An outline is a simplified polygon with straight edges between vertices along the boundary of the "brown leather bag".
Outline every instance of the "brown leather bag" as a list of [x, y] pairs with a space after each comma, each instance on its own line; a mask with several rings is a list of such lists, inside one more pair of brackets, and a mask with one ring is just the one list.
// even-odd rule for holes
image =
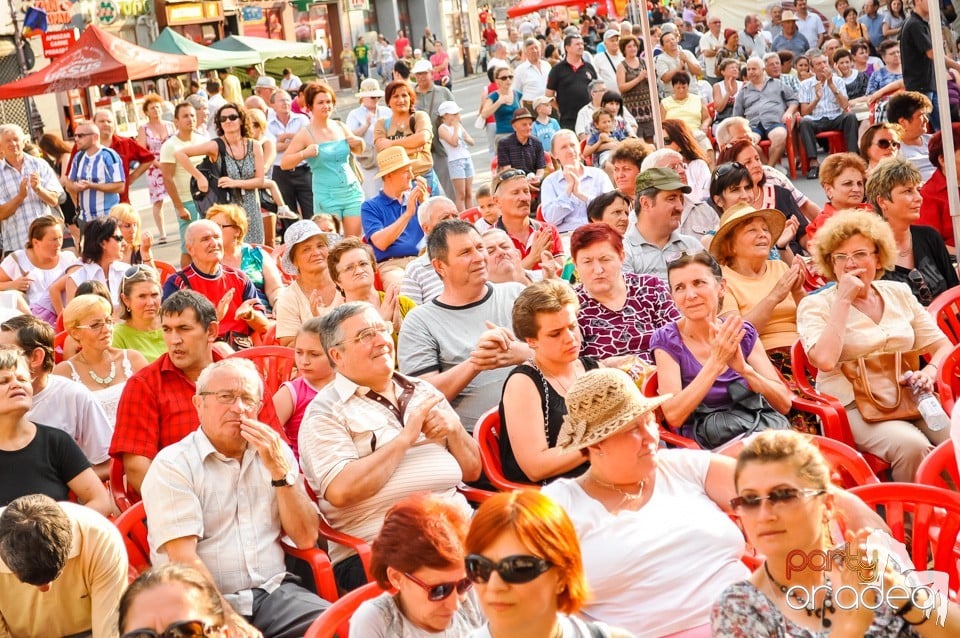
[[907, 370], [914, 371], [919, 369], [919, 351], [884, 353], [841, 363], [841, 371], [853, 386], [855, 403], [862, 418], [868, 423], [896, 420], [912, 421], [921, 418], [917, 403], [909, 387], [900, 385], [899, 379]]

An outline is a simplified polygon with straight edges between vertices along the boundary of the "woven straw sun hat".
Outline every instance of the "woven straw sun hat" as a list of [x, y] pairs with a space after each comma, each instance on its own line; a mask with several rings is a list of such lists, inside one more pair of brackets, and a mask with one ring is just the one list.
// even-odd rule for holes
[[757, 209], [747, 203], [741, 202], [726, 210], [719, 220], [719, 226], [710, 245], [710, 253], [723, 265], [730, 257], [730, 243], [727, 239], [742, 225], [757, 217], [763, 218], [766, 223], [771, 235], [771, 244], [775, 243], [782, 233], [786, 222], [784, 214], [776, 209]]
[[637, 418], [654, 410], [673, 395], [668, 394], [656, 397], [647, 397], [642, 394], [630, 376], [624, 371], [613, 368], [601, 368], [586, 373], [574, 382], [567, 394], [566, 401], [568, 413], [559, 432], [556, 447], [562, 452], [581, 450], [604, 440], [626, 428]]

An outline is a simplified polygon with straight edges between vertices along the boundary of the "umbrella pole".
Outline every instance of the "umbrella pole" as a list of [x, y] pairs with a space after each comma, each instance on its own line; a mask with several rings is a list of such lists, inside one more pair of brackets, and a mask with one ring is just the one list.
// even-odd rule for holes
[[947, 192], [955, 242], [955, 246], [960, 247], [960, 197], [960, 191], [957, 187], [958, 179], [956, 167], [954, 141], [950, 116], [947, 86], [947, 68], [945, 62], [945, 52], [941, 22], [941, 11], [938, 1], [928, 2], [930, 27], [936, 90], [943, 147], [944, 169], [947, 185]]
[[[28, 72], [26, 57], [24, 48], [31, 45], [23, 36], [20, 24], [17, 19], [17, 13], [13, 0], [8, 0], [13, 29], [13, 38], [17, 54], [20, 73], [20, 77], [25, 77]], [[35, 118], [31, 98], [23, 98], [26, 112], [28, 133], [34, 139], [38, 139], [42, 131], [42, 127], [37, 131], [35, 122], [41, 118]]]
[[638, 4], [637, 8], [643, 31], [644, 50], [643, 55], [647, 68], [647, 81], [651, 99], [651, 106], [654, 129], [654, 140], [657, 148], [663, 148], [663, 133], [661, 121], [659, 91], [653, 57], [653, 44], [650, 33], [649, 17], [644, 6]]
[[127, 91], [131, 99], [131, 103], [134, 116], [135, 129], [139, 131], [140, 122], [139, 115], [139, 110], [137, 107], [136, 99], [132, 82], [132, 80], [128, 78], [126, 83], [127, 87]]

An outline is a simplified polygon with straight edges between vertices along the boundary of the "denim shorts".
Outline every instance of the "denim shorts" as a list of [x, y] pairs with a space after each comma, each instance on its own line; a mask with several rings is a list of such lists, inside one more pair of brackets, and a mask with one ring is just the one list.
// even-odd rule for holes
[[474, 166], [471, 157], [467, 157], [451, 161], [448, 164], [448, 168], [451, 179], [466, 179], [474, 176]]

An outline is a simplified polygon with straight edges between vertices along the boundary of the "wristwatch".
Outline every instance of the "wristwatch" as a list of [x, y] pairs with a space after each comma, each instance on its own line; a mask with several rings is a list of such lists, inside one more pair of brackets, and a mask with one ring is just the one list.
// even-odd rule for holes
[[271, 480], [271, 484], [273, 487], [277, 487], [294, 486], [296, 482], [297, 474], [295, 471], [291, 470], [282, 478], [278, 480]]

